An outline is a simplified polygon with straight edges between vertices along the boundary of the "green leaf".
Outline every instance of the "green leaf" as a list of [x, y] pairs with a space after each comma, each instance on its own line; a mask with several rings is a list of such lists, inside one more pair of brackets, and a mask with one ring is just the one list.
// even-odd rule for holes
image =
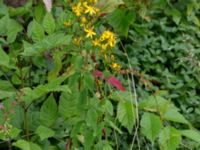
[[19, 23], [12, 19], [9, 19], [7, 23], [7, 42], [10, 43], [14, 42], [17, 36], [18, 32], [20, 32], [24, 29], [23, 28]]
[[191, 129], [189, 130], [181, 130], [180, 133], [184, 136], [189, 138], [199, 143], [200, 143], [200, 135], [199, 131], [198, 131], [194, 129], [193, 130]]
[[117, 118], [122, 125], [128, 129], [129, 133], [131, 133], [134, 125], [135, 123], [135, 109], [132, 103], [125, 101], [123, 102], [119, 102], [117, 108]]
[[51, 129], [47, 127], [43, 126], [39, 126], [36, 131], [36, 135], [37, 133], [39, 135], [41, 140], [48, 139], [46, 138], [53, 137], [55, 133], [56, 132]]
[[43, 20], [43, 26], [45, 30], [48, 34], [52, 34], [54, 32], [55, 28], [55, 21], [51, 13], [47, 12]]
[[152, 113], [144, 113], [141, 120], [141, 130], [143, 134], [144, 135], [153, 143], [156, 138], [156, 136], [157, 138], [162, 127], [162, 123], [159, 116], [156, 115]]
[[42, 40], [45, 36], [44, 29], [43, 28], [37, 21], [33, 20], [33, 21], [29, 23], [28, 28], [28, 36], [31, 37], [34, 42], [37, 42]]
[[114, 28], [116, 32], [123, 36], [127, 36], [128, 34], [129, 27], [132, 22], [133, 24], [133, 22], [135, 18], [135, 14], [131, 11], [127, 9], [121, 9], [119, 8], [115, 10], [110, 14], [109, 13], [108, 20], [109, 24]]
[[58, 111], [56, 102], [53, 96], [51, 94], [48, 98], [43, 104], [40, 111], [40, 118], [41, 124], [48, 126], [49, 126], [53, 125], [56, 119], [57, 115], [57, 111]]
[[67, 77], [68, 79], [68, 75], [63, 75], [59, 77], [44, 85], [40, 85], [33, 89], [33, 90], [28, 87], [21, 89], [24, 93], [24, 95], [22, 99], [26, 104], [29, 104], [35, 100], [41, 97], [50, 92], [55, 92], [55, 91], [57, 92], [62, 91], [67, 92], [71, 92], [71, 91], [68, 86], [69, 85], [61, 85], [62, 82], [66, 80]]
[[177, 108], [175, 106], [171, 106], [166, 112], [163, 116], [163, 118], [167, 120], [176, 122], [185, 124], [189, 124], [189, 123], [182, 114], [179, 113]]
[[18, 140], [17, 142], [13, 143], [13, 146], [20, 148], [22, 150], [42, 150], [37, 144], [23, 140]]
[[87, 123], [88, 127], [91, 127], [95, 130], [97, 126], [98, 115], [95, 109], [94, 108], [90, 108], [87, 113], [86, 118], [86, 125]]
[[188, 124], [188, 122], [184, 117], [183, 115], [179, 113], [177, 108], [170, 102], [172, 101], [168, 101], [163, 98], [159, 96], [151, 96], [147, 98], [147, 99], [140, 102], [139, 107], [148, 111], [155, 112], [160, 112], [158, 113], [162, 116], [161, 117], [167, 120], [176, 122], [186, 124]]
[[110, 114], [112, 117], [113, 113], [113, 106], [111, 102], [107, 99], [105, 99], [105, 103], [104, 103], [103, 107], [106, 113]]
[[10, 61], [9, 57], [0, 46], [0, 66], [7, 66], [5, 67], [9, 66], [9, 61]]
[[84, 87], [90, 90], [91, 91], [93, 91], [94, 87], [94, 78], [91, 73], [85, 73], [84, 76]]
[[170, 126], [165, 127], [160, 133], [159, 136], [159, 145], [161, 150], [176, 150], [178, 146], [181, 142], [181, 133], [179, 131], [172, 127]]
[[90, 150], [92, 146], [94, 139], [93, 135], [93, 131], [90, 129], [86, 129], [84, 132], [84, 149], [86, 150]]
[[80, 116], [80, 113], [78, 107], [77, 108], [78, 104], [77, 99], [78, 93], [69, 94], [65, 92], [63, 92], [60, 98], [59, 105], [59, 112], [62, 116], [64, 118], [75, 118]]
[[177, 9], [173, 9], [171, 10], [173, 21], [178, 25], [181, 19], [181, 14]]
[[24, 52], [22, 54], [25, 56], [32, 56], [39, 55], [47, 50], [55, 48], [62, 46], [66, 46], [67, 45], [71, 42], [72, 36], [73, 35], [66, 35], [63, 33], [56, 33], [58, 34], [54, 34], [47, 36], [43, 39], [34, 44], [33, 45], [25, 41], [23, 41], [24, 48]]
[[16, 93], [17, 92], [11, 91], [0, 90], [0, 99], [10, 98], [14, 96]]

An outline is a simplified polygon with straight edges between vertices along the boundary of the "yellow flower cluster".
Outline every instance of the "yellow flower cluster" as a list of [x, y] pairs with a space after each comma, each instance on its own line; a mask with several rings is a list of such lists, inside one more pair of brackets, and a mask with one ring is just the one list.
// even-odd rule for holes
[[72, 9], [76, 16], [80, 17], [82, 14], [89, 14], [91, 16], [97, 14], [97, 11], [98, 13], [99, 9], [93, 6], [95, 5], [97, 1], [95, 0], [88, 0], [90, 1], [86, 1], [84, 2], [80, 1], [72, 7]]
[[[111, 68], [115, 70], [118, 70], [122, 67], [114, 61], [111, 57], [111, 51], [107, 51], [115, 47], [116, 43], [116, 35], [112, 32], [108, 30], [106, 30], [101, 33], [95, 31], [95, 23], [98, 18], [100, 14], [100, 10], [95, 6], [98, 6], [98, 0], [77, 0], [79, 1], [72, 5], [72, 9], [73, 13], [77, 16], [77, 20], [78, 20], [82, 29], [84, 35], [82, 36], [81, 34], [81, 40], [80, 37], [75, 37], [73, 42], [75, 43], [73, 44], [79, 45], [81, 41], [85, 40], [83, 39], [91, 40], [92, 44], [94, 47], [99, 49], [101, 53], [100, 53], [106, 63], [108, 63]], [[65, 26], [69, 25], [68, 24], [66, 21]], [[107, 56], [107, 58], [104, 57]]]

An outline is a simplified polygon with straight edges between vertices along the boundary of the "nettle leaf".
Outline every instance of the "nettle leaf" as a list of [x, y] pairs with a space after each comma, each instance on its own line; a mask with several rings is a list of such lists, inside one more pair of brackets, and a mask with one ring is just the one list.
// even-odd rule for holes
[[48, 34], [52, 34], [54, 32], [55, 28], [55, 20], [53, 16], [50, 12], [47, 12], [43, 20], [43, 25], [44, 29]]
[[125, 101], [122, 102], [121, 100], [118, 104], [117, 109], [117, 118], [122, 125], [123, 126], [127, 128], [130, 134], [132, 131], [133, 127], [135, 123], [135, 109], [132, 103]]
[[133, 24], [134, 18], [135, 20], [135, 15], [133, 11], [127, 9], [123, 9], [117, 8], [119, 9], [115, 9], [112, 13], [108, 15], [108, 21], [111, 26], [113, 26], [114, 30], [119, 33], [119, 34], [123, 36], [127, 36], [128, 34], [129, 27], [132, 22]]
[[160, 131], [163, 126], [162, 125], [162, 121], [161, 123], [160, 117], [152, 113], [144, 113], [141, 120], [141, 131], [143, 134], [144, 135], [153, 143], [156, 138], [157, 137], [158, 137]]
[[86, 128], [84, 132], [84, 149], [86, 150], [90, 150], [92, 146], [94, 139], [93, 133], [94, 135], [93, 130], [89, 129]]
[[42, 40], [45, 36], [44, 30], [42, 26], [43, 25], [41, 25], [35, 20], [33, 20], [33, 21], [29, 23], [28, 28], [28, 36], [31, 37], [34, 42], [37, 42]]
[[0, 66], [4, 66], [8, 67], [9, 65], [10, 60], [8, 55], [4, 52], [4, 51], [0, 46]]
[[14, 42], [17, 36], [18, 32], [21, 32], [23, 29], [23, 27], [16, 21], [12, 19], [9, 19], [7, 23], [7, 42], [10, 43]]
[[159, 143], [160, 149], [165, 150], [176, 150], [178, 146], [181, 142], [181, 133], [173, 127], [169, 126], [166, 127], [160, 132], [159, 137]]
[[20, 148], [22, 150], [42, 150], [37, 144], [23, 140], [18, 140], [17, 142], [13, 143], [13, 146]]
[[87, 113], [86, 118], [86, 125], [87, 123], [88, 127], [91, 127], [95, 130], [97, 126], [98, 115], [95, 109], [94, 108], [90, 108]]
[[185, 124], [189, 124], [189, 123], [182, 114], [179, 113], [177, 108], [175, 106], [171, 106], [166, 112], [163, 116], [163, 118], [167, 120], [176, 122]]
[[189, 129], [191, 130], [181, 130], [180, 133], [184, 136], [193, 140], [199, 143], [200, 143], [200, 132], [194, 129]]
[[81, 117], [80, 112], [78, 108], [78, 100], [77, 102], [78, 97], [78, 93], [68, 94], [70, 93], [63, 92], [60, 98], [59, 105], [59, 112], [62, 116], [64, 118], [72, 118], [70, 119], [74, 118], [77, 119], [75, 118]]
[[182, 114], [179, 113], [178, 110], [171, 101], [168, 101], [160, 96], [151, 96], [147, 98], [147, 99], [140, 102], [139, 107], [148, 111], [154, 112], [158, 112], [162, 117], [162, 118], [167, 120], [176, 122], [185, 124], [189, 124], [189, 123]]
[[40, 85], [33, 89], [27, 87], [20, 90], [22, 90], [24, 94], [24, 95], [22, 99], [26, 104], [29, 104], [35, 100], [41, 97], [50, 92], [57, 92], [61, 91], [68, 92], [70, 93], [71, 91], [68, 86], [69, 85], [61, 85], [62, 82], [67, 78], [68, 78], [68, 75], [63, 75], [59, 77], [44, 85]]
[[57, 115], [57, 111], [58, 111], [56, 102], [53, 96], [51, 94], [48, 98], [43, 104], [40, 111], [40, 118], [41, 124], [48, 126], [49, 126], [53, 125], [56, 119]]
[[36, 134], [39, 135], [41, 140], [48, 139], [46, 138], [53, 137], [55, 133], [56, 132], [51, 129], [47, 127], [43, 126], [39, 126], [36, 131]]
[[63, 33], [56, 33], [58, 34], [54, 34], [47, 36], [43, 39], [34, 44], [33, 45], [25, 41], [23, 41], [24, 48], [24, 52], [22, 54], [25, 56], [32, 56], [39, 55], [47, 50], [48, 50], [58, 47], [62, 46], [66, 46], [66, 45], [70, 44], [72, 37], [72, 35], [66, 35]]

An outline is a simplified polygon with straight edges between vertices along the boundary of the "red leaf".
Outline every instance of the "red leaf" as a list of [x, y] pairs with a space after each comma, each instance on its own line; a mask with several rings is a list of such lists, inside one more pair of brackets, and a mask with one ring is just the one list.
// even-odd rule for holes
[[118, 90], [125, 91], [125, 89], [122, 85], [120, 81], [115, 78], [115, 77], [112, 76], [107, 79], [108, 83], [109, 83], [117, 88]]
[[103, 73], [102, 72], [98, 70], [94, 70], [93, 72], [93, 76], [97, 78], [102, 78], [103, 77]]

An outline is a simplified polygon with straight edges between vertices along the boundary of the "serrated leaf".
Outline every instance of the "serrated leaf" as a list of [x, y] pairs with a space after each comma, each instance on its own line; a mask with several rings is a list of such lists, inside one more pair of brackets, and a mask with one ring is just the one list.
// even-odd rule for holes
[[119, 102], [117, 108], [117, 118], [122, 125], [123, 126], [127, 128], [130, 134], [132, 131], [133, 127], [135, 123], [135, 109], [132, 103], [125, 101], [123, 102]]
[[171, 106], [166, 112], [163, 116], [163, 118], [167, 120], [176, 122], [185, 124], [189, 124], [189, 123], [182, 114], [179, 113], [177, 108], [175, 106]]
[[67, 92], [71, 92], [68, 86], [69, 85], [61, 85], [62, 82], [66, 80], [67, 77], [68, 79], [68, 74], [64, 74], [66, 75], [63, 75], [48, 83], [44, 85], [40, 85], [33, 89], [32, 89], [28, 87], [21, 89], [24, 93], [24, 95], [22, 99], [26, 104], [29, 104], [35, 100], [46, 94], [50, 92], [55, 92], [55, 91], [57, 92], [62, 91]]
[[180, 133], [184, 136], [193, 140], [199, 143], [200, 143], [200, 132], [194, 129], [193, 130], [191, 129], [189, 130], [181, 130]]
[[133, 11], [129, 11], [128, 9], [121, 9], [119, 8], [115, 10], [110, 14], [108, 16], [108, 21], [111, 26], [113, 26], [114, 30], [118, 33], [123, 36], [127, 36], [128, 34], [129, 27], [132, 22], [133, 24], [133, 22], [135, 18], [135, 13], [134, 15]]
[[166, 127], [160, 132], [159, 137], [159, 145], [161, 150], [176, 150], [178, 146], [181, 142], [181, 136], [180, 132], [173, 127], [169, 126]]
[[177, 108], [170, 102], [172, 101], [168, 101], [163, 98], [159, 96], [151, 96], [147, 98], [147, 99], [140, 102], [139, 107], [148, 111], [155, 112], [160, 112], [158, 113], [162, 116], [161, 117], [167, 120], [176, 122], [186, 124], [188, 124], [188, 122], [184, 117], [183, 115], [179, 113]]
[[38, 43], [33, 44], [33, 45], [25, 41], [23, 41], [24, 48], [24, 52], [22, 54], [25, 56], [32, 56], [39, 55], [47, 50], [52, 49], [56, 47], [67, 45], [71, 42], [72, 36], [73, 35], [66, 35], [62, 33], [56, 33], [58, 34], [54, 34], [47, 36], [42, 40], [37, 42]]
[[7, 42], [10, 43], [14, 42], [17, 36], [18, 32], [20, 32], [24, 29], [23, 28], [19, 23], [12, 19], [9, 19], [7, 23]]
[[156, 115], [151, 113], [144, 113], [141, 120], [141, 130], [143, 134], [144, 135], [153, 143], [156, 138], [156, 136], [157, 138], [162, 127], [162, 123], [159, 117], [159, 116]]
[[47, 127], [43, 126], [39, 126], [36, 131], [36, 135], [37, 133], [39, 135], [41, 140], [43, 140], [53, 136], [55, 133], [56, 132], [51, 129]]
[[71, 118], [76, 117], [80, 115], [79, 112], [79, 110], [77, 106], [78, 105], [77, 98], [78, 94], [73, 93], [74, 95], [66, 93], [67, 92], [63, 92], [60, 98], [59, 105], [59, 112], [62, 116], [64, 118]]
[[34, 42], [36, 42], [40, 41], [45, 37], [44, 30], [42, 26], [43, 25], [41, 25], [35, 20], [33, 20], [33, 21], [29, 23], [28, 28], [28, 36], [31, 37]]
[[9, 57], [0, 46], [0, 66], [9, 66], [9, 61], [10, 61]]
[[88, 127], [91, 127], [95, 130], [97, 126], [97, 123], [98, 115], [95, 109], [94, 108], [90, 108], [87, 113], [86, 118], [86, 125], [87, 123]]
[[45, 30], [48, 34], [52, 34], [54, 32], [55, 28], [55, 22], [54, 18], [50, 12], [47, 12], [43, 20], [43, 26]]
[[51, 94], [48, 98], [43, 104], [40, 111], [40, 118], [41, 124], [48, 126], [49, 126], [53, 125], [56, 119], [57, 115], [57, 105], [55, 100], [53, 96]]
[[13, 143], [13, 146], [20, 148], [22, 150], [42, 150], [37, 144], [23, 140], [18, 140], [17, 142]]

